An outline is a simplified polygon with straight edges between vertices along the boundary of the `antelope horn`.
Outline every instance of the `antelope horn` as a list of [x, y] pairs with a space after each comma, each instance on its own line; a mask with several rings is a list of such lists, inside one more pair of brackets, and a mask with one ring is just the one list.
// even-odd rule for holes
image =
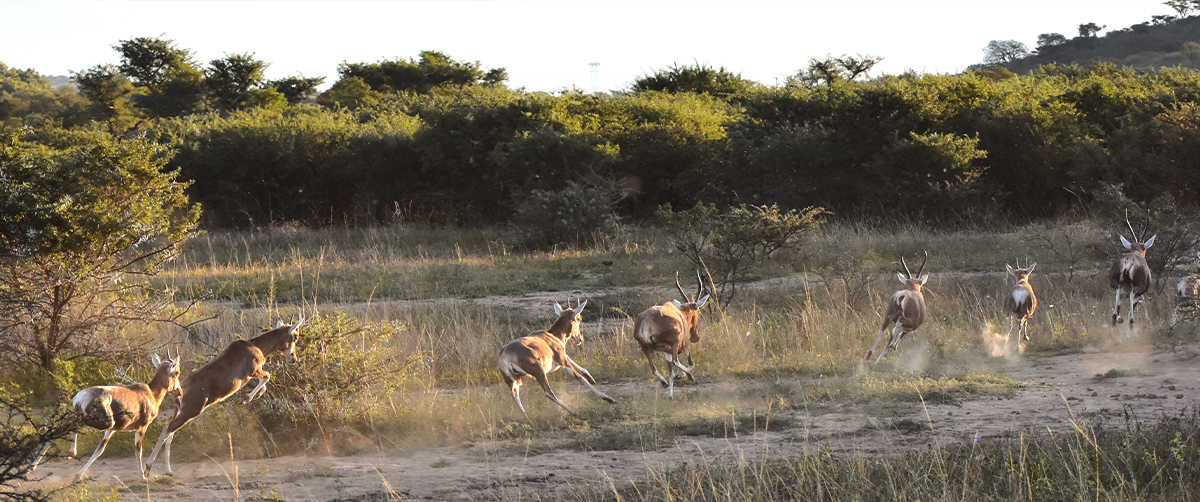
[[305, 319], [302, 314], [297, 321], [293, 324], [289, 330], [290, 333], [294, 333], [305, 321]]
[[924, 249], [924, 258], [922, 263], [917, 274], [918, 277], [922, 274], [923, 270], [928, 258], [928, 251]]
[[904, 268], [904, 272], [906, 277], [911, 279], [913, 276], [911, 272], [907, 266], [904, 256], [902, 255], [901, 259], [903, 268]]
[[704, 292], [705, 288], [701, 276], [699, 269], [696, 270], [698, 286], [697, 292], [693, 301], [698, 301], [700, 297]]
[[683, 301], [689, 301], [688, 296], [684, 291], [681, 286], [679, 280], [679, 275], [678, 270], [675, 275], [677, 289], [681, 293]]
[[1129, 212], [1127, 208], [1125, 211], [1126, 221], [1127, 225], [1131, 232], [1131, 237], [1138, 241], [1139, 243], [1142, 242], [1138, 237], [1137, 233], [1134, 229], [1129, 218]]

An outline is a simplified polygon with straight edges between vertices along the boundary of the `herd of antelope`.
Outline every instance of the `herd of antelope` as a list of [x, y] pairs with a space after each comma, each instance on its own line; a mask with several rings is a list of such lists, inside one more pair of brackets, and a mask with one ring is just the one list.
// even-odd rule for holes
[[[294, 352], [303, 318], [291, 325], [279, 324], [251, 340], [234, 340], [213, 359], [181, 380], [178, 356], [162, 360], [155, 354], [151, 359], [156, 371], [149, 383], [123, 386], [97, 386], [78, 391], [71, 404], [83, 416], [83, 423], [105, 432], [99, 445], [75, 477], [80, 480], [95, 460], [102, 454], [114, 431], [134, 431], [139, 473], [148, 480], [153, 465], [161, 450], [166, 473], [171, 474], [170, 449], [175, 433], [211, 405], [224, 401], [256, 379], [258, 383], [239, 401], [244, 404], [264, 394], [270, 374], [262, 368], [268, 355], [280, 351], [288, 363], [296, 363]], [[596, 387], [595, 378], [567, 354], [567, 343], [574, 337], [583, 342], [580, 324], [586, 300], [573, 307], [553, 303], [557, 318], [548, 328], [510, 342], [501, 349], [498, 359], [499, 369], [517, 407], [526, 420], [531, 422], [520, 399], [521, 378], [532, 375], [548, 398], [573, 415], [575, 411], [556, 396], [549, 384], [547, 374], [564, 367], [599, 397], [610, 403], [617, 402]], [[692, 296], [685, 293], [676, 274], [676, 286], [684, 302], [673, 300], [646, 309], [635, 318], [632, 336], [649, 362], [652, 374], [672, 399], [677, 370], [694, 382], [690, 345], [699, 342], [699, 314], [711, 296], [697, 272], [697, 290]], [[873, 362], [877, 365], [889, 351], [897, 351], [903, 336], [919, 328], [926, 317], [926, 303], [921, 289], [930, 276], [923, 272], [929, 256], [927, 251], [917, 273], [911, 272], [902, 256], [897, 278], [904, 286], [889, 298], [881, 327], [866, 357], [870, 361], [886, 332], [890, 337]], [[1156, 236], [1141, 242], [1131, 242], [1120, 236], [1127, 252], [1116, 258], [1108, 274], [1109, 284], [1116, 292], [1111, 324], [1123, 323], [1120, 312], [1123, 297], [1129, 300], [1128, 323], [1132, 332], [1135, 310], [1150, 285], [1151, 273], [1145, 257]], [[1007, 324], [1003, 342], [1006, 351], [1015, 325], [1018, 340], [1029, 340], [1027, 323], [1037, 307], [1037, 299], [1028, 279], [1037, 263], [1018, 269], [1006, 264], [1007, 273], [1015, 277], [1015, 283], [1002, 302]], [[158, 415], [160, 405], [168, 393], [177, 396], [177, 408], [168, 425], [163, 429], [148, 459], [142, 463], [142, 441], [146, 430]], [[1195, 309], [1200, 293], [1200, 274], [1182, 278], [1176, 289], [1176, 316], [1182, 307]], [[655, 366], [658, 352], [666, 361], [666, 377]], [[76, 448], [73, 438], [70, 455], [75, 456]]]

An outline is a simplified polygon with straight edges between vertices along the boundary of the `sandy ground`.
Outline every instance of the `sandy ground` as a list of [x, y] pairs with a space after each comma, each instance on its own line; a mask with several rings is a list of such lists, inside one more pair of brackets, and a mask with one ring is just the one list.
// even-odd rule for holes
[[[297, 456], [233, 462], [213, 460], [175, 465], [174, 483], [155, 483], [150, 494], [153, 500], [205, 501], [258, 500], [316, 501], [433, 500], [486, 500], [527, 498], [529, 492], [547, 493], [584, 487], [603, 490], [646, 479], [650, 473], [688, 462], [733, 462], [800, 454], [827, 447], [850, 454], [893, 452], [935, 444], [964, 443], [1071, 429], [1073, 420], [1093, 420], [1100, 415], [1148, 420], [1189, 411], [1200, 405], [1200, 368], [1195, 351], [1154, 352], [1144, 347], [1119, 348], [1037, 359], [1016, 356], [1007, 361], [1009, 375], [1026, 384], [1011, 398], [983, 398], [950, 405], [932, 405], [909, 414], [883, 419], [863, 413], [850, 404], [826, 406], [819, 411], [789, 410], [803, 426], [786, 430], [742, 434], [734, 438], [680, 437], [672, 447], [653, 451], [582, 451], [564, 448], [523, 451], [524, 440], [466, 445], [413, 452], [342, 456]], [[117, 487], [140, 482], [132, 457], [103, 457], [90, 468], [91, 483]], [[42, 485], [67, 483], [81, 464], [80, 459], [51, 462], [38, 470]], [[627, 383], [606, 388], [612, 395], [633, 398], [659, 391], [656, 386]], [[906, 418], [925, 425], [917, 430], [895, 430], [887, 422]], [[1117, 378], [1095, 378], [1114, 368], [1131, 374]], [[125, 500], [146, 500], [145, 488], [125, 495]], [[703, 384], [677, 388], [677, 392], [696, 392]], [[583, 387], [570, 387], [569, 393], [588, 392]]]

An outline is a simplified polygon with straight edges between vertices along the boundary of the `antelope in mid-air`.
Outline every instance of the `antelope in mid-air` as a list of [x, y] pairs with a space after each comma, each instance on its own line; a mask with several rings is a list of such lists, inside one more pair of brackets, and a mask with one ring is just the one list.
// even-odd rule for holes
[[[692, 374], [695, 365], [690, 354], [690, 344], [699, 342], [698, 323], [700, 310], [709, 300], [710, 295], [706, 294], [699, 272], [697, 272], [698, 289], [692, 298], [682, 289], [676, 274], [676, 286], [686, 303], [676, 300], [652, 307], [639, 314], [635, 321], [633, 335], [647, 359], [653, 374], [668, 391], [668, 397], [673, 398], [673, 384], [677, 369], [681, 370], [688, 379], [694, 381]], [[668, 375], [665, 379], [655, 365], [655, 352], [662, 352], [668, 363]], [[687, 358], [687, 366], [678, 361], [681, 355]]]
[[926, 307], [922, 291], [922, 287], [928, 278], [928, 274], [922, 274], [929, 253], [925, 250], [925, 257], [917, 273], [912, 274], [902, 256], [901, 261], [904, 268], [904, 272], [898, 272], [898, 278], [905, 287], [892, 295], [887, 305], [883, 323], [877, 334], [876, 340], [865, 358], [869, 360], [889, 326], [893, 326], [890, 333], [889, 342], [880, 352], [875, 361], [876, 365], [888, 351], [897, 349], [902, 338], [906, 334], [915, 330], [922, 324], [926, 314]]
[[[1173, 315], [1173, 323], [1178, 321], [1178, 315], [1181, 309], [1185, 311], [1185, 315], [1189, 316], [1194, 315], [1198, 307], [1197, 302], [1200, 297], [1200, 274], [1194, 273], [1181, 278], [1176, 287], [1175, 309]], [[1197, 258], [1200, 258], [1200, 252], [1196, 252]]]
[[258, 383], [240, 403], [246, 403], [263, 394], [270, 374], [262, 369], [267, 356], [277, 351], [282, 353], [289, 364], [296, 362], [294, 350], [299, 337], [298, 329], [304, 321], [302, 317], [295, 324], [285, 325], [279, 322], [275, 328], [249, 340], [235, 340], [213, 359], [183, 379], [181, 386], [183, 393], [173, 418], [162, 431], [144, 467], [146, 479], [158, 454], [162, 448], [167, 475], [173, 473], [170, 464], [170, 446], [176, 431], [198, 416], [209, 406], [223, 401], [241, 389], [252, 379], [258, 379]]
[[595, 380], [588, 371], [570, 358], [566, 352], [566, 344], [572, 337], [578, 337], [582, 344], [583, 337], [579, 329], [582, 311], [587, 303], [586, 299], [576, 307], [563, 309], [556, 301], [553, 306], [558, 318], [548, 329], [536, 332], [508, 343], [501, 351], [498, 358], [499, 368], [517, 406], [528, 422], [532, 423], [520, 399], [521, 380], [525, 375], [534, 377], [548, 398], [571, 414], [576, 415], [575, 411], [557, 397], [548, 383], [547, 374], [565, 367], [580, 381], [606, 402], [615, 403], [614, 399], [606, 395], [594, 386]]
[[[76, 481], [80, 480], [92, 464], [104, 451], [113, 434], [117, 431], [134, 431], [139, 472], [144, 478], [146, 474], [142, 460], [142, 445], [145, 432], [158, 415], [161, 403], [168, 393], [173, 393], [180, 398], [179, 357], [161, 360], [157, 354], [152, 354], [151, 361], [156, 368], [153, 378], [146, 384], [139, 383], [125, 386], [96, 386], [81, 390], [73, 398], [71, 406], [82, 415], [84, 424], [104, 431], [103, 438], [92, 455], [74, 477]], [[76, 454], [77, 432], [72, 440], [71, 457]]]
[[1120, 236], [1121, 242], [1128, 251], [1117, 258], [1110, 269], [1108, 276], [1110, 287], [1116, 290], [1112, 322], [1113, 326], [1124, 321], [1120, 318], [1120, 306], [1123, 294], [1127, 294], [1129, 301], [1129, 330], [1132, 331], [1135, 318], [1134, 309], [1141, 302], [1141, 298], [1148, 289], [1152, 278], [1150, 269], [1145, 258], [1146, 250], [1152, 246], [1155, 240], [1156, 235], [1143, 242], [1131, 242]]
[[1021, 339], [1029, 341], [1027, 322], [1037, 308], [1037, 300], [1029, 281], [1029, 276], [1034, 270], [1036, 263], [1025, 268], [1015, 269], [1006, 263], [1007, 272], [1016, 278], [1016, 282], [1004, 301], [1004, 308], [1007, 315], [1007, 327], [1004, 340], [1005, 349], [1007, 349], [1010, 335], [1012, 331], [1014, 318], [1017, 322], [1018, 346]]

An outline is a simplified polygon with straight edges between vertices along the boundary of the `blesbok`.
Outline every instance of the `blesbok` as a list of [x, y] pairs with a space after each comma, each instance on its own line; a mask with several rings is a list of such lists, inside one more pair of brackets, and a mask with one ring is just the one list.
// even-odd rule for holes
[[1004, 301], [1004, 307], [1007, 318], [1007, 326], [1004, 341], [1004, 346], [1007, 350], [1010, 335], [1013, 328], [1014, 317], [1017, 322], [1018, 346], [1021, 339], [1029, 341], [1027, 322], [1037, 308], [1037, 301], [1034, 291], [1029, 282], [1029, 275], [1035, 270], [1036, 262], [1026, 268], [1015, 269], [1006, 263], [1007, 272], [1016, 278], [1016, 282]]
[[1108, 274], [1109, 286], [1115, 290], [1115, 297], [1112, 321], [1113, 326], [1124, 321], [1120, 316], [1120, 306], [1123, 294], [1127, 294], [1129, 301], [1129, 330], [1132, 331], [1135, 318], [1134, 310], [1149, 287], [1152, 279], [1150, 269], [1145, 258], [1146, 250], [1152, 246], [1155, 240], [1156, 235], [1143, 242], [1131, 242], [1127, 240], [1123, 236], [1119, 236], [1122, 243], [1129, 252], [1123, 254], [1115, 260]]
[[[1195, 273], [1182, 277], [1176, 286], [1175, 306], [1173, 314], [1173, 323], [1177, 323], [1180, 310], [1185, 311], [1185, 316], [1189, 317], [1193, 317], [1200, 306], [1197, 301], [1200, 300], [1200, 273]], [[1197, 258], [1200, 258], [1200, 252], [1196, 252]]]
[[874, 353], [885, 332], [892, 326], [888, 342], [875, 360], [875, 364], [879, 363], [883, 356], [890, 350], [897, 350], [904, 335], [917, 329], [924, 321], [926, 309], [922, 288], [930, 275], [922, 273], [928, 258], [928, 252], [925, 250], [923, 261], [917, 273], [911, 273], [903, 257], [900, 259], [905, 270], [898, 273], [898, 278], [905, 287], [892, 295], [887, 305], [883, 323], [877, 334], [876, 340], [865, 358], [869, 360]]
[[[632, 334], [647, 359], [653, 374], [668, 391], [668, 397], [673, 399], [673, 384], [677, 369], [681, 370], [688, 380], [695, 381], [692, 372], [695, 366], [690, 354], [690, 344], [699, 342], [698, 325], [700, 309], [706, 304], [710, 297], [706, 292], [698, 271], [697, 273], [698, 289], [692, 298], [683, 290], [676, 275], [676, 286], [686, 303], [675, 300], [651, 307], [637, 316]], [[668, 363], [668, 375], [665, 379], [655, 364], [655, 352], [662, 352]], [[687, 366], [678, 361], [681, 355], [687, 358]]]
[[[113, 434], [117, 431], [134, 431], [139, 473], [146, 477], [146, 471], [142, 462], [142, 445], [145, 432], [158, 415], [161, 403], [168, 393], [173, 393], [180, 399], [179, 364], [178, 356], [161, 360], [157, 354], [153, 354], [150, 359], [156, 369], [153, 378], [146, 384], [139, 383], [123, 386], [94, 386], [79, 391], [72, 400], [72, 407], [82, 415], [84, 424], [104, 431], [103, 438], [92, 455], [74, 477], [76, 481], [80, 480], [92, 464], [104, 451]], [[77, 432], [72, 440], [71, 455], [76, 455]]]
[[297, 330], [305, 320], [301, 317], [295, 324], [289, 325], [278, 323], [275, 328], [249, 340], [235, 340], [213, 359], [183, 379], [181, 386], [183, 393], [173, 418], [162, 431], [145, 465], [145, 474], [148, 480], [151, 468], [161, 448], [167, 475], [173, 473], [170, 464], [170, 447], [176, 431], [198, 416], [209, 406], [223, 401], [244, 387], [251, 379], [258, 379], [258, 383], [240, 403], [246, 403], [263, 394], [270, 374], [262, 369], [267, 356], [277, 351], [282, 353], [289, 364], [296, 362], [294, 350], [299, 337]]
[[570, 358], [566, 352], [566, 344], [572, 337], [578, 337], [582, 344], [583, 337], [579, 329], [582, 309], [588, 304], [586, 300], [574, 308], [564, 308], [555, 301], [554, 306], [555, 313], [559, 316], [547, 330], [537, 331], [509, 343], [500, 351], [498, 359], [499, 368], [517, 406], [528, 421], [532, 423], [520, 399], [521, 378], [528, 375], [534, 377], [549, 399], [575, 416], [575, 411], [559, 399], [552, 390], [547, 379], [548, 374], [560, 368], [569, 368], [572, 374], [605, 401], [615, 403], [614, 399], [606, 395], [594, 386], [595, 380], [588, 371]]

